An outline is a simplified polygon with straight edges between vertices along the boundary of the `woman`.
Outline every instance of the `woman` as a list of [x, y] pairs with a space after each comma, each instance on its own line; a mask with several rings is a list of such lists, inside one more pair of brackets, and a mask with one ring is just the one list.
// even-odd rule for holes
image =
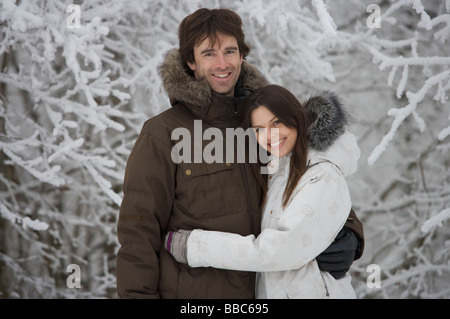
[[263, 212], [260, 236], [242, 236], [230, 233], [199, 230], [171, 232], [166, 237], [166, 249], [180, 262], [188, 263], [192, 267], [212, 267], [225, 269], [257, 272], [256, 297], [260, 299], [297, 298], [356, 298], [349, 274], [337, 281], [329, 273], [320, 271], [315, 257], [328, 247], [344, 225], [351, 207], [351, 200], [345, 177], [355, 172], [360, 154], [355, 137], [344, 129], [348, 118], [334, 95], [328, 93], [312, 98], [303, 106], [288, 90], [276, 85], [270, 85], [255, 91], [248, 99], [248, 121], [254, 129], [259, 144], [278, 159], [277, 165], [269, 164], [274, 173], [269, 175]]

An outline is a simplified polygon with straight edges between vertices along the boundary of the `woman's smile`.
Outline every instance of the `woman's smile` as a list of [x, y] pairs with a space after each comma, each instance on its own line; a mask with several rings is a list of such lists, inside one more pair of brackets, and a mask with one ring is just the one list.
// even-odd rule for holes
[[270, 148], [275, 150], [279, 149], [285, 144], [286, 140], [286, 138], [282, 138], [284, 139], [278, 140], [278, 141], [274, 143], [270, 143], [268, 144]]

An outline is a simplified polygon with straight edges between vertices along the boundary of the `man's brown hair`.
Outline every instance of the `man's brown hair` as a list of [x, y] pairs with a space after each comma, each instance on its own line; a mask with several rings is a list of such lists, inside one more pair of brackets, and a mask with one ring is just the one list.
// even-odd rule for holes
[[195, 63], [193, 49], [208, 37], [212, 46], [218, 41], [217, 36], [220, 33], [235, 37], [237, 41], [240, 54], [245, 59], [250, 52], [250, 48], [245, 42], [245, 36], [242, 28], [243, 24], [239, 15], [228, 9], [211, 9], [201, 8], [186, 17], [181, 23], [178, 29], [179, 45], [179, 51], [184, 62]]

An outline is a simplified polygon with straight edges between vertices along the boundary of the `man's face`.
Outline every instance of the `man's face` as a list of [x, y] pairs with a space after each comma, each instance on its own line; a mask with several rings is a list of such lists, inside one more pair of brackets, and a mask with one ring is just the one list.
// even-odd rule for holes
[[193, 72], [197, 80], [201, 80], [205, 79], [208, 83], [213, 91], [228, 96], [233, 96], [235, 84], [237, 83], [241, 70], [243, 59], [239, 51], [236, 39], [232, 36], [221, 34], [219, 32], [215, 45], [211, 48], [209, 39], [207, 38], [201, 43], [194, 47], [194, 63], [188, 63], [188, 65]]

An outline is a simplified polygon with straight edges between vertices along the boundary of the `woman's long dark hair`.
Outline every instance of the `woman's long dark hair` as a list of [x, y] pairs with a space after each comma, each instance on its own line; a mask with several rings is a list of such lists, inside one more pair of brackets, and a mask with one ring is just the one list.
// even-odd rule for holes
[[[269, 85], [256, 90], [247, 98], [246, 104], [246, 113], [244, 123], [245, 127], [251, 127], [251, 112], [260, 107], [264, 106], [277, 117], [279, 121], [288, 127], [297, 130], [297, 140], [293, 149], [290, 164], [289, 178], [283, 196], [283, 209], [287, 205], [298, 182], [307, 169], [307, 156], [308, 152], [307, 145], [307, 130], [314, 120], [312, 114], [306, 110], [300, 102], [289, 90], [277, 85]], [[266, 193], [267, 190], [266, 179], [260, 175], [259, 170], [256, 172], [258, 180]]]

